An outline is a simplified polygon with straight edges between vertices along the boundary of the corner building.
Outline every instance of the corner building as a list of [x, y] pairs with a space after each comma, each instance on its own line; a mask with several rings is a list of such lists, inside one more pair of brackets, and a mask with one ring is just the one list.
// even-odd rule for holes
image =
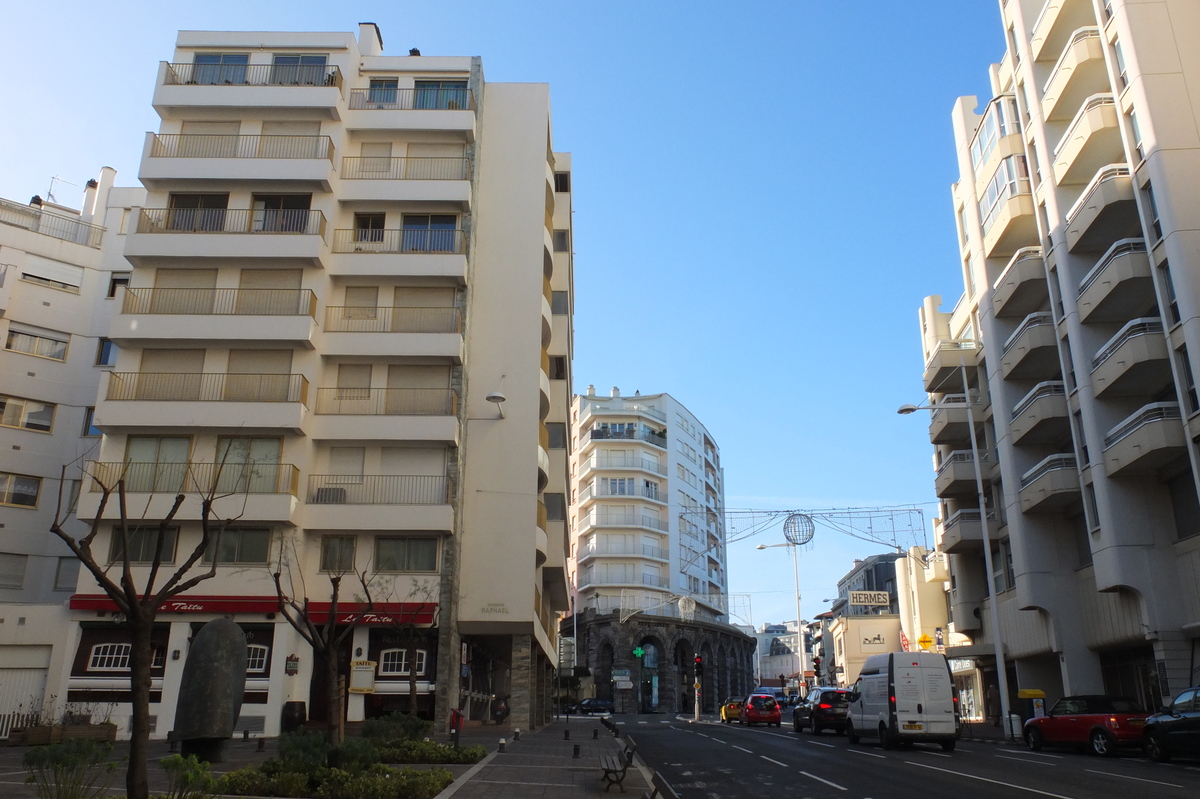
[[[539, 727], [548, 716], [555, 613], [568, 608], [565, 525], [548, 523], [542, 494], [566, 492], [566, 451], [551, 455], [547, 425], [566, 425], [571, 353], [570, 156], [552, 150], [548, 86], [541, 84], [488, 84], [477, 57], [385, 56], [379, 28], [367, 22], [354, 34], [331, 32], [180, 32], [172, 60], [159, 66], [153, 99], [161, 129], [147, 134], [140, 171], [147, 199], [130, 213], [124, 254], [135, 269], [109, 337], [121, 347], [116, 366], [101, 386], [95, 419], [104, 436], [93, 470], [126, 476], [130, 506], [149, 521], [161, 519], [178, 490], [190, 492], [177, 519], [175, 561], [181, 563], [200, 535], [198, 489], [218, 487], [217, 514], [233, 521], [222, 541], [217, 576], [161, 611], [151, 709], [158, 738], [170, 731], [188, 642], [201, 623], [229, 614], [245, 629], [250, 645], [247, 691], [238, 728], [278, 733], [285, 703], [304, 703], [309, 718], [328, 717], [325, 689], [311, 650], [277, 612], [271, 573], [282, 566], [286, 591], [310, 598], [318, 621], [330, 613], [330, 575], [345, 574], [337, 615], [343, 620], [364, 609], [366, 596], [349, 571], [367, 572], [374, 606], [339, 655], [339, 672], [349, 674], [351, 660], [373, 662], [373, 693], [350, 693], [345, 714], [350, 722], [397, 710], [414, 710], [444, 726], [451, 707], [475, 721], [489, 717], [493, 697], [508, 696], [515, 726]], [[66, 680], [71, 700], [117, 702], [116, 721], [128, 722], [120, 632], [112, 623], [113, 606], [85, 574], [71, 600], [75, 657]], [[85, 485], [79, 516], [96, 517], [99, 493]], [[412, 663], [405, 643], [415, 627], [420, 642]], [[409, 705], [410, 678], [416, 673], [416, 708]]]
[[[941, 513], [937, 528], [940, 550], [950, 555], [950, 605], [953, 627], [972, 641], [947, 651], [952, 658], [975, 661], [984, 683], [995, 683], [994, 635], [1003, 638], [1011, 690], [1040, 687], [1049, 695], [1107, 692], [1132, 696], [1151, 709], [1200, 677], [1200, 514], [1196, 481], [1200, 417], [1195, 380], [1200, 342], [1199, 140], [1195, 127], [1200, 70], [1183, 47], [1200, 36], [1200, 9], [1187, 0], [1009, 0], [998, 4], [1009, 43], [1002, 60], [991, 68], [993, 99], [961, 98], [952, 113], [960, 176], [953, 189], [965, 291], [952, 313], [939, 311], [940, 297], [927, 298], [921, 313], [925, 388], [943, 409], [932, 413], [930, 428]], [[976, 421], [987, 503], [979, 508], [966, 410], [969, 401]], [[998, 597], [1001, 630], [988, 629], [987, 580]], [[992, 543], [993, 574], [984, 573], [981, 541], [985, 523]]]

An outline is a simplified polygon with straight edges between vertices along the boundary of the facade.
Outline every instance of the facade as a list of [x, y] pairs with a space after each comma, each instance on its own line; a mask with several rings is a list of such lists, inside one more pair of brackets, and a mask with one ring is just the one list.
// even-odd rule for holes
[[[869, 556], [864, 559], [855, 559], [851, 570], [838, 581], [838, 596], [830, 608], [837, 615], [848, 615], [853, 616], [866, 615], [897, 614], [899, 610], [896, 576], [897, 570], [896, 561], [905, 556], [894, 553], [887, 553]], [[862, 604], [851, 602], [851, 592], [869, 592], [888, 595], [888, 604]]]
[[[285, 703], [303, 703], [310, 719], [329, 716], [324, 679], [308, 647], [278, 612], [272, 573], [279, 570], [286, 594], [309, 598], [314, 621], [330, 614], [331, 577], [344, 575], [337, 618], [346, 623], [371, 606], [339, 655], [339, 672], [369, 668], [374, 693], [350, 693], [345, 712], [350, 722], [397, 710], [414, 710], [443, 726], [452, 706], [476, 721], [488, 718], [494, 698], [508, 696], [514, 724], [534, 729], [547, 719], [557, 634], [554, 616], [568, 607], [565, 522], [549, 520], [547, 499], [566, 494], [565, 440], [555, 453], [550, 430], [567, 422], [571, 351], [570, 157], [552, 152], [548, 86], [486, 83], [477, 57], [384, 56], [380, 30], [368, 22], [357, 33], [180, 32], [172, 60], [160, 66], [153, 94], [161, 130], [147, 134], [140, 173], [147, 197], [128, 217], [123, 254], [135, 268], [108, 336], [121, 350], [96, 403], [96, 424], [105, 435], [90, 467], [98, 477], [125, 476], [130, 505], [150, 523], [163, 518], [176, 491], [188, 493], [175, 523], [175, 563], [181, 563], [199, 540], [199, 495], [215, 489], [215, 513], [226, 521], [215, 576], [164, 608], [159, 617], [151, 711], [158, 738], [172, 729], [178, 687], [190, 639], [207, 620], [230, 615], [244, 628], [250, 645], [247, 691], [238, 728], [278, 733]], [[72, 702], [114, 702], [121, 725], [128, 720], [123, 674], [128, 652], [109, 601], [85, 574], [70, 601], [72, 659], [62, 686]], [[100, 493], [89, 483], [80, 494], [80, 517], [96, 517]], [[115, 514], [108, 506], [98, 548], [118, 554], [107, 541]], [[358, 586], [351, 572], [366, 573], [367, 587]]]
[[[903, 650], [896, 575], [897, 562], [905, 556], [894, 553], [886, 553], [855, 560], [851, 570], [838, 581], [838, 596], [830, 611], [832, 618], [823, 626], [824, 670], [828, 683], [844, 687], [853, 685], [868, 655]], [[887, 595], [888, 604], [865, 604], [851, 602], [853, 592], [869, 592]]]
[[[973, 97], [959, 99], [952, 114], [960, 176], [953, 189], [965, 290], [952, 312], [940, 311], [938, 297], [927, 298], [921, 313], [925, 389], [940, 408], [932, 413], [930, 431], [941, 511], [936, 525], [940, 551], [949, 554], [950, 621], [971, 643], [947, 650], [952, 659], [974, 659], [986, 683], [996, 682], [993, 636], [1003, 638], [1010, 689], [1041, 688], [1050, 701], [1066, 693], [1114, 693], [1134, 696], [1149, 708], [1200, 678], [1200, 511], [1195, 480], [1200, 416], [1194, 377], [1200, 345], [1195, 166], [1200, 147], [1191, 119], [1200, 70], [1175, 43], [1195, 40], [1200, 24], [1189, 0], [1010, 0], [999, 4], [1009, 49], [991, 71], [993, 98], [981, 104]], [[988, 579], [998, 602], [1000, 630], [989, 623]], [[985, 572], [982, 541], [984, 523], [991, 541], [992, 574]], [[985, 482], [982, 508], [974, 482], [977, 459]], [[971, 446], [968, 401], [980, 442]]]
[[[608, 698], [611, 690], [633, 692], [630, 705], [647, 709], [681, 710], [692, 707], [693, 697], [680, 689], [697, 653], [714, 665], [705, 676], [712, 675], [714, 692], [740, 690], [753, 676], [753, 640], [729, 626], [724, 515], [723, 475], [718, 446], [699, 420], [669, 394], [622, 396], [615, 386], [609, 397], [599, 397], [591, 385], [585, 395], [576, 395], [572, 405], [572, 494], [570, 506], [575, 606], [587, 644], [579, 644], [595, 681], [597, 695]], [[658, 632], [630, 646], [654, 653], [636, 663], [628, 688], [613, 688], [610, 674], [614, 657], [621, 661], [626, 633], [615, 628], [602, 636], [593, 624], [609, 627], [634, 613], [635, 626], [652, 618], [671, 632]], [[685, 597], [695, 601], [694, 623], [680, 619], [678, 601]], [[702, 702], [710, 709], [724, 696], [706, 693]]]
[[755, 634], [757, 647], [756, 652], [756, 683], [763, 686], [782, 687], [789, 693], [797, 691], [797, 680], [803, 678], [802, 672], [804, 664], [802, 657], [804, 650], [802, 639], [797, 633], [797, 622], [790, 621], [776, 624], [763, 624]]
[[107, 167], [86, 186], [81, 211], [36, 198], [29, 205], [0, 199], [0, 323], [5, 347], [0, 353], [0, 444], [5, 454], [1, 475], [0, 524], [5, 533], [0, 559], [0, 738], [6, 735], [19, 714], [45, 710], [48, 716], [61, 712], [66, 693], [51, 678], [74, 652], [61, 642], [69, 622], [66, 604], [76, 585], [79, 563], [50, 531], [58, 506], [63, 467], [68, 467], [62, 502], [66, 529], [79, 535], [85, 529], [72, 514], [82, 481], [81, 459], [95, 458], [101, 435], [93, 423], [96, 390], [116, 351], [106, 332], [119, 304], [118, 295], [131, 270], [121, 253], [124, 237], [118, 233], [125, 208], [140, 204], [141, 189], [113, 189], [115, 171]]

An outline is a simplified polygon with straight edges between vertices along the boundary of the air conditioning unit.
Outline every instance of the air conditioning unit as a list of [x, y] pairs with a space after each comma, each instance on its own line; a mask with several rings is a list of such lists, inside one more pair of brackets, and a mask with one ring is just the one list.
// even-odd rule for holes
[[313, 504], [344, 504], [346, 500], [346, 489], [339, 487], [323, 487], [317, 489], [314, 495]]

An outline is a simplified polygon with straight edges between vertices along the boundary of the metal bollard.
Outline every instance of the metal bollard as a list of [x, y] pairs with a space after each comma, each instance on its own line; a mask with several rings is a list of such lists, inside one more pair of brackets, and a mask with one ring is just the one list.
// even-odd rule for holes
[[593, 740], [598, 740], [598, 732], [599, 734], [598, 728], [594, 728], [593, 731]]
[[568, 729], [564, 729], [564, 740], [570, 740], [570, 730]]
[[501, 753], [505, 753], [506, 744], [506, 740], [502, 737], [499, 741], [499, 747], [498, 751]]
[[248, 729], [244, 729], [246, 730], [243, 730], [243, 741], [249, 741], [250, 739], [250, 732]]
[[573, 758], [580, 758], [581, 754], [581, 744], [574, 744], [573, 751]]
[[457, 750], [459, 749], [459, 730], [452, 729], [449, 734], [450, 734], [454, 749]]
[[265, 743], [266, 745], [266, 738], [259, 738], [258, 741], [256, 751], [259, 752], [265, 752], [266, 750]]
[[515, 728], [513, 736], [514, 741], [519, 741], [520, 739], [521, 732], [519, 728]]

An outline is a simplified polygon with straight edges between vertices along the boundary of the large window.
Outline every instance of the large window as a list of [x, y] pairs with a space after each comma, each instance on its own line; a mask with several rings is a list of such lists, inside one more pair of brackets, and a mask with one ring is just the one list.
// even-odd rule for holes
[[408, 537], [384, 538], [376, 538], [376, 572], [433, 572], [437, 570], [438, 562], [438, 541], [436, 537]]
[[327, 535], [322, 537], [321, 544], [321, 557], [320, 570], [324, 572], [342, 573], [352, 571], [355, 567], [355, 536], [337, 536]]
[[214, 550], [218, 552], [217, 563], [221, 565], [256, 564], [264, 564], [268, 562], [270, 547], [270, 529], [255, 527], [230, 527], [220, 534], [219, 544], [214, 536], [204, 556], [204, 562], [212, 563]]
[[128, 436], [126, 444], [126, 453], [124, 476], [127, 492], [164, 492], [177, 493], [185, 490], [191, 441], [187, 436]]
[[56, 569], [54, 590], [75, 590], [78, 580], [80, 561], [73, 556], [58, 557]]
[[456, 244], [458, 219], [456, 215], [440, 214], [404, 214], [403, 219], [402, 252], [456, 252]]
[[463, 80], [416, 80], [415, 84], [414, 109], [442, 109], [446, 110], [467, 109], [468, 103], [467, 82]]
[[248, 53], [196, 53], [191, 81], [198, 84], [242, 84], [246, 83], [247, 67], [250, 58]]
[[32, 329], [26, 329], [10, 326], [5, 345], [7, 350], [65, 362], [70, 334]]
[[10, 553], [0, 553], [0, 587], [9, 588], [22, 588], [28, 557], [27, 555]]
[[0, 472], [0, 504], [28, 508], [35, 508], [38, 503], [38, 498], [40, 491], [41, 478], [4, 472]]
[[167, 228], [174, 231], [194, 231], [219, 232], [224, 230], [228, 200], [228, 194], [172, 194], [169, 199], [169, 210]]
[[220, 471], [217, 481], [218, 491], [222, 493], [275, 493], [281, 489], [281, 475], [282, 439], [269, 437], [223, 437], [218, 439], [216, 462]]
[[115, 366], [118, 352], [118, 347], [110, 340], [106, 338], [99, 339], [95, 365], [100, 366]]
[[1015, 98], [1009, 95], [998, 98], [990, 104], [981, 123], [970, 149], [973, 168], [978, 169], [988, 158], [995, 149], [1000, 139], [1021, 132]]
[[[130, 563], [152, 563], [157, 544], [159, 531], [157, 527], [132, 527], [128, 529]], [[172, 564], [175, 560], [178, 527], [168, 527], [164, 532], [161, 562], [165, 564]], [[110, 549], [110, 561], [115, 562], [123, 559], [122, 537], [119, 528], [114, 525]]]
[[1016, 195], [1029, 192], [1028, 171], [1025, 156], [1010, 156], [1001, 161], [995, 173], [989, 181], [980, 204], [980, 209], [983, 216], [982, 230], [986, 236], [999, 215], [999, 211], [1007, 200]]
[[327, 66], [327, 55], [275, 55], [273, 59], [273, 67], [271, 73], [271, 83], [278, 85], [326, 85]]
[[91, 671], [128, 671], [132, 644], [126, 643], [103, 643], [92, 646], [87, 669]]
[[[384, 649], [380, 654], [378, 671], [381, 676], [409, 676], [408, 649]], [[416, 675], [425, 675], [427, 654], [426, 650], [418, 649], [416, 653]]]
[[50, 432], [52, 428], [56, 406], [52, 404], [3, 395], [0, 395], [0, 425], [7, 427], [45, 432]]

